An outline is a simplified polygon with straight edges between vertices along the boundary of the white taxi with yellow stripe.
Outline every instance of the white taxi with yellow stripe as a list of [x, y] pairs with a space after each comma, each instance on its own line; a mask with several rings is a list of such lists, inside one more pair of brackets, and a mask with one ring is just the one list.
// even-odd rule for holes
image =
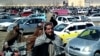
[[54, 29], [54, 33], [61, 37], [64, 43], [68, 43], [69, 41], [70, 40], [74, 38], [80, 34], [84, 29], [85, 31], [86, 26], [87, 27], [95, 26], [93, 22], [74, 22], [70, 23], [64, 23], [57, 25]]

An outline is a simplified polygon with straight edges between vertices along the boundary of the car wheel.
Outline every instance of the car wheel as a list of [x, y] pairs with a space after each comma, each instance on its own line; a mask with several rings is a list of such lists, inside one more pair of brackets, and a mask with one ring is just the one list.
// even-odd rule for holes
[[100, 52], [97, 52], [93, 55], [96, 56], [100, 56]]

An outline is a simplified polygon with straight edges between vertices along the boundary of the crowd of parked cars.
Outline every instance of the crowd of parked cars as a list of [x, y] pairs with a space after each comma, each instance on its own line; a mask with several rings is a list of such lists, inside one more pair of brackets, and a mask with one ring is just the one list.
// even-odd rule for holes
[[0, 30], [4, 30], [8, 32], [12, 30], [14, 26], [14, 25], [19, 24], [20, 28], [23, 29], [23, 33], [27, 33], [34, 32], [35, 28], [37, 27], [38, 23], [43, 22], [47, 22], [48, 18], [47, 19], [47, 14], [48, 12], [52, 14], [53, 15], [55, 20], [57, 21], [57, 25], [54, 28], [54, 33], [58, 35], [62, 40], [65, 45], [65, 49], [66, 53], [69, 53], [67, 54], [74, 56], [72, 55], [77, 56], [100, 56], [100, 33], [99, 35], [100, 31], [100, 27], [95, 27], [97, 26], [93, 23], [94, 21], [99, 22], [100, 20], [100, 9], [98, 8], [76, 8], [72, 7], [68, 8], [58, 7], [52, 7], [42, 8], [36, 7], [38, 8], [26, 8], [28, 9], [24, 8], [22, 9], [24, 10], [17, 8], [19, 9], [6, 9], [5, 11], [1, 12], [0, 13]]

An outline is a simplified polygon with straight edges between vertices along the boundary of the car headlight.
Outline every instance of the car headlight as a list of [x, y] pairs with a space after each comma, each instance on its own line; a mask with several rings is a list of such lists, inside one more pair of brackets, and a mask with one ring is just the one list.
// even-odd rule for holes
[[91, 51], [91, 48], [87, 46], [87, 48], [86, 46], [83, 50], [84, 52], [88, 52]]

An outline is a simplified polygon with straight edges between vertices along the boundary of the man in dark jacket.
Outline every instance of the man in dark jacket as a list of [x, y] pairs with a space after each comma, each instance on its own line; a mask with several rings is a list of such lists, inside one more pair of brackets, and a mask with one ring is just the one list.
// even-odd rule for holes
[[5, 47], [6, 49], [8, 45], [8, 47], [11, 46], [16, 42], [20, 42], [21, 40], [21, 32], [19, 30], [19, 24], [18, 24], [14, 26], [12, 31], [8, 32], [7, 36], [5, 40], [4, 50], [6, 50]]
[[50, 22], [52, 22], [54, 27], [58, 24], [57, 23], [55, 16], [53, 16], [55, 15], [51, 16]]
[[62, 42], [60, 38], [59, 36], [58, 38], [58, 36], [54, 34], [53, 29], [53, 25], [50, 21], [48, 24], [47, 22], [44, 26], [44, 31], [42, 35], [38, 37], [37, 38], [34, 45], [32, 52], [32, 56], [65, 56], [61, 54], [63, 53], [64, 54], [63, 50], [64, 52], [64, 50], [62, 46], [63, 46]]

